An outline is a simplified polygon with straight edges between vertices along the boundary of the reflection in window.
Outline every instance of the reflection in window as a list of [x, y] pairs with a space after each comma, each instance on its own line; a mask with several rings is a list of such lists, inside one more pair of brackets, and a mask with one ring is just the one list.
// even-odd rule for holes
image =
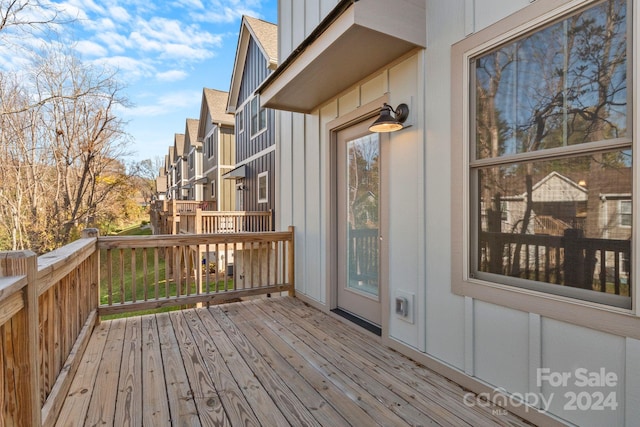
[[631, 217], [632, 209], [631, 200], [620, 200], [618, 208], [619, 212], [619, 225], [623, 227], [631, 227], [632, 223], [632, 215]]
[[488, 158], [623, 137], [627, 135], [627, 25], [625, 0], [609, 0], [534, 33], [500, 47], [474, 60], [476, 108], [475, 120], [476, 158]]
[[257, 96], [252, 99], [250, 103], [251, 123], [251, 135], [253, 136], [266, 128], [266, 110], [260, 106], [260, 100]]
[[[471, 59], [474, 102], [470, 103], [474, 129], [471, 133], [471, 181], [472, 231], [471, 275], [481, 279], [630, 308], [631, 290], [629, 260], [632, 230], [632, 144], [627, 122], [631, 115], [627, 94], [627, 0], [608, 0], [579, 11], [564, 19]], [[590, 142], [588, 154], [582, 147]]]
[[379, 290], [379, 229], [380, 225], [379, 214], [380, 179], [380, 143], [379, 134], [372, 133], [347, 142], [347, 165], [346, 176], [348, 185], [347, 202], [347, 216], [348, 224], [346, 240], [347, 244], [348, 268], [347, 274], [348, 280], [348, 287], [377, 297]]

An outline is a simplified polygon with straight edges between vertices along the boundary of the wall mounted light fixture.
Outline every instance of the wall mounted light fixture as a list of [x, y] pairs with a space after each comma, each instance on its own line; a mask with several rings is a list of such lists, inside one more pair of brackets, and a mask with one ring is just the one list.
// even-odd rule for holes
[[[409, 108], [407, 104], [402, 103], [397, 106], [395, 110], [386, 103], [384, 103], [380, 111], [380, 115], [376, 121], [369, 127], [369, 131], [374, 132], [391, 132], [403, 129], [404, 128], [403, 124], [406, 120], [409, 114]], [[395, 115], [395, 118], [391, 113], [392, 111]]]

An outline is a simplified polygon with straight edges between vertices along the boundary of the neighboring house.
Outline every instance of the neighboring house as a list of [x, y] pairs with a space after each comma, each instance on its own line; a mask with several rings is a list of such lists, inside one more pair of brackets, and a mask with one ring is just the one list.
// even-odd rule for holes
[[166, 158], [165, 160], [165, 166], [161, 167], [156, 178], [155, 193], [157, 200], [164, 200], [167, 198], [168, 184], [168, 171], [166, 167]]
[[[320, 309], [353, 319], [380, 335], [382, 342], [541, 426], [561, 422], [589, 426], [640, 424], [640, 290], [633, 270], [624, 284], [625, 269], [640, 265], [640, 240], [632, 213], [638, 211], [638, 164], [639, 115], [630, 108], [638, 103], [640, 19], [633, 1], [483, 0], [419, 1], [350, 0], [279, 1], [279, 66], [256, 90], [263, 108], [278, 110], [276, 229], [295, 226], [296, 296]], [[583, 234], [573, 231], [569, 236], [532, 234], [536, 227], [502, 228], [502, 221], [530, 219], [534, 213], [582, 223]], [[368, 131], [387, 102], [394, 109], [404, 102], [410, 111], [402, 129], [388, 134]], [[526, 260], [543, 241], [552, 243], [557, 270], [542, 269]], [[567, 278], [589, 274], [600, 263], [587, 286], [577, 286]], [[470, 396], [467, 405], [482, 406], [484, 401]], [[565, 191], [571, 202], [564, 202], [556, 191]], [[482, 219], [492, 208], [492, 218]]]
[[253, 211], [273, 211], [275, 207], [276, 160], [275, 123], [275, 111], [264, 107], [261, 103], [260, 96], [254, 91], [277, 66], [277, 25], [243, 15], [241, 24], [227, 107], [227, 112], [235, 115], [235, 169], [227, 173], [224, 178], [235, 180], [236, 186], [236, 210]]
[[201, 179], [203, 175], [202, 146], [202, 142], [198, 141], [198, 134], [199, 120], [195, 119], [186, 119], [185, 124], [185, 128], [183, 152], [183, 158], [186, 159], [186, 174], [182, 177], [187, 181], [183, 187], [186, 200], [203, 201], [203, 185]]
[[233, 180], [223, 180], [221, 176], [235, 167], [235, 149], [234, 116], [225, 112], [229, 93], [204, 87], [203, 91], [198, 130], [198, 139], [203, 145], [203, 177], [201, 182], [203, 186], [203, 200], [207, 202], [206, 209], [214, 211], [230, 211], [235, 210], [235, 186]]
[[176, 198], [176, 189], [175, 182], [176, 178], [174, 160], [174, 147], [169, 145], [168, 149], [168, 153], [165, 157], [165, 167], [167, 178], [167, 199], [171, 200]]
[[174, 143], [170, 150], [173, 149], [173, 169], [172, 174], [175, 178], [173, 181], [173, 194], [175, 200], [188, 200], [188, 188], [186, 188], [188, 178], [187, 161], [186, 157], [184, 155], [185, 134], [174, 134]]

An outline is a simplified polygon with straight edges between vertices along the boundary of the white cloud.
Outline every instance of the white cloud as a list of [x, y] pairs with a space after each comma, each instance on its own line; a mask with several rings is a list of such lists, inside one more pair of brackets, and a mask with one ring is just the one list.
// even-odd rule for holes
[[83, 55], [87, 56], [96, 57], [102, 57], [107, 55], [107, 50], [103, 46], [91, 41], [85, 40], [77, 43], [75, 47], [76, 50]]
[[106, 31], [108, 32], [97, 33], [96, 38], [104, 43], [112, 53], [119, 54], [124, 53], [127, 49], [131, 47], [131, 44], [127, 37], [121, 34], [114, 31]]
[[125, 8], [118, 6], [114, 6], [109, 8], [109, 12], [111, 16], [115, 21], [123, 23], [124, 22], [128, 22], [131, 20], [131, 16]]
[[163, 94], [153, 99], [145, 105], [138, 106], [128, 109], [129, 116], [134, 117], [155, 117], [170, 113], [184, 108], [188, 108], [194, 105], [199, 105], [201, 98], [201, 91], [183, 90], [185, 91], [180, 91]]
[[179, 0], [177, 3], [181, 5], [183, 7], [189, 10], [195, 9], [198, 10], [202, 10], [205, 8], [203, 3], [199, 0]]
[[134, 81], [144, 77], [150, 77], [156, 74], [153, 66], [140, 59], [124, 56], [114, 56], [112, 57], [106, 57], [97, 59], [93, 62], [95, 63], [118, 71], [125, 80], [132, 80]]
[[156, 77], [159, 81], [172, 82], [181, 80], [185, 79], [188, 75], [188, 73], [182, 70], [170, 70], [158, 73]]

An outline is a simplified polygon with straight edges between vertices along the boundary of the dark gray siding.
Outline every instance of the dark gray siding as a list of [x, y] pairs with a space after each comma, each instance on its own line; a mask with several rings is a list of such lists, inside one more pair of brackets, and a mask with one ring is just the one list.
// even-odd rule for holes
[[[246, 176], [244, 181], [245, 189], [243, 193], [244, 210], [249, 211], [263, 211], [274, 210], [275, 204], [275, 151], [273, 151], [245, 165]], [[268, 203], [258, 203], [258, 175], [263, 172], [269, 172], [268, 183]]]
[[[266, 131], [258, 135], [254, 138], [251, 138], [251, 125], [250, 106], [247, 102], [242, 108], [243, 113], [244, 129], [242, 133], [237, 132], [236, 139], [236, 162], [239, 163], [269, 147], [275, 143], [275, 111], [266, 109], [267, 119]], [[249, 42], [247, 57], [244, 68], [239, 93], [238, 105], [242, 105], [247, 99], [251, 99], [254, 91], [272, 71], [268, 69], [268, 62], [252, 38]]]

